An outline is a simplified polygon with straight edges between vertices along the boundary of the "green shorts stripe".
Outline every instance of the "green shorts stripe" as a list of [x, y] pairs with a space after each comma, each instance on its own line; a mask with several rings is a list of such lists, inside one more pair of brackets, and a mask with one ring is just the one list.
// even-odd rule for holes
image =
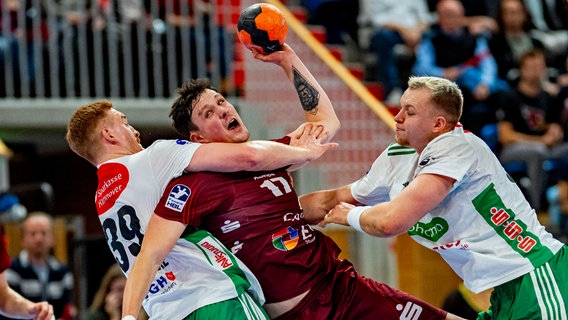
[[536, 298], [540, 309], [543, 320], [554, 319], [567, 319], [565, 305], [556, 280], [548, 262], [546, 264], [531, 272], [530, 275], [535, 291]]
[[523, 276], [498, 286], [493, 291], [490, 298], [491, 304], [489, 311], [480, 313], [477, 318], [479, 320], [507, 320], [512, 319], [535, 320], [564, 320], [568, 319], [568, 313], [566, 309], [568, 305], [568, 262], [568, 247], [564, 246], [549, 261]]
[[266, 320], [271, 319], [257, 301], [255, 300], [245, 291], [235, 298], [208, 305], [200, 308], [189, 315], [183, 320], [213, 320], [217, 319], [236, 320]]
[[254, 301], [250, 295], [245, 292], [245, 293], [238, 296], [238, 300], [241, 304], [244, 312], [247, 316], [247, 319], [255, 320], [266, 319], [266, 315], [263, 309]]

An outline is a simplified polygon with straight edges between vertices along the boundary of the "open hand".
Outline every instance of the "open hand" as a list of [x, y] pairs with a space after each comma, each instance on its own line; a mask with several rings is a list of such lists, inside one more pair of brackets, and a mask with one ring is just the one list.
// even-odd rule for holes
[[321, 125], [316, 125], [308, 123], [303, 125], [291, 135], [291, 140], [290, 145], [306, 148], [306, 149], [310, 150], [311, 156], [309, 156], [309, 161], [314, 160], [319, 158], [324, 153], [328, 150], [337, 147], [338, 143], [326, 143], [322, 142], [328, 138], [329, 134], [325, 130], [325, 128]]

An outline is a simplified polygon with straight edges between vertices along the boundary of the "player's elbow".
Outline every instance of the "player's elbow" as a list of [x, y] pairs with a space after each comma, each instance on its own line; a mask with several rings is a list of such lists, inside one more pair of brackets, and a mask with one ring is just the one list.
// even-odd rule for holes
[[156, 246], [142, 246], [140, 251], [136, 259], [137, 263], [144, 264], [148, 265], [150, 270], [156, 270], [162, 263], [165, 259], [169, 251], [162, 250], [158, 250], [158, 247], [154, 248]]
[[341, 124], [338, 118], [337, 117], [333, 117], [333, 118], [326, 122], [325, 126], [326, 130], [328, 133], [328, 137], [327, 141], [331, 140], [335, 135], [340, 128], [341, 128]]
[[381, 229], [382, 230], [381, 232], [383, 235], [383, 237], [393, 237], [398, 235], [402, 233], [403, 231], [402, 229], [397, 226], [393, 224], [384, 224]]
[[402, 224], [395, 220], [385, 219], [375, 220], [370, 226], [368, 233], [381, 237], [393, 237], [398, 235], [406, 231], [406, 228]]
[[266, 153], [261, 146], [254, 144], [247, 144], [247, 146], [241, 153], [240, 157], [239, 166], [241, 166], [241, 170], [246, 171], [254, 171], [258, 169], [262, 168], [262, 166], [266, 161]]

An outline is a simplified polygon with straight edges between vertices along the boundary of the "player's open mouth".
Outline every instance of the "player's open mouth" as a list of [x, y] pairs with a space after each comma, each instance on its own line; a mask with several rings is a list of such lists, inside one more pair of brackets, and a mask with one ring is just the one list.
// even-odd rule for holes
[[240, 124], [236, 119], [234, 119], [229, 123], [228, 128], [230, 130], [237, 128]]

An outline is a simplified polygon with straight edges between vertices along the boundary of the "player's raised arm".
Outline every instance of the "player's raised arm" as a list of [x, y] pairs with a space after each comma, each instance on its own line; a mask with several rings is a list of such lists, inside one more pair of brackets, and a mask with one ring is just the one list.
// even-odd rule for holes
[[299, 97], [302, 109], [304, 110], [306, 121], [314, 124], [323, 125], [328, 136], [327, 141], [331, 140], [340, 127], [340, 122], [336, 115], [331, 102], [326, 93], [308, 69], [290, 46], [284, 43], [280, 51], [269, 54], [260, 53], [259, 51], [253, 50], [254, 57], [261, 61], [274, 63], [282, 68], [288, 78], [292, 83]]
[[295, 166], [300, 166], [310, 161], [317, 159], [328, 150], [337, 146], [337, 143], [321, 143], [321, 141], [326, 139], [325, 134], [319, 134], [316, 130], [299, 138], [296, 144], [292, 146], [280, 143], [268, 141], [251, 141], [243, 143], [207, 143], [200, 146], [195, 153], [190, 163], [186, 168], [187, 172], [208, 171], [228, 172], [241, 171], [257, 171], [272, 170], [290, 165]]

